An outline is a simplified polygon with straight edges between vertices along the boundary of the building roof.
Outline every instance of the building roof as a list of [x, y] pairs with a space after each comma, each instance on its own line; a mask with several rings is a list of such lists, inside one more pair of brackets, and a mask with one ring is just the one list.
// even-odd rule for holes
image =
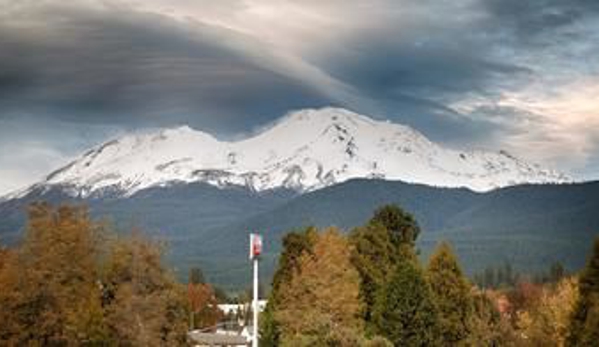
[[202, 345], [206, 345], [210, 346], [215, 345], [223, 345], [227, 346], [232, 345], [247, 345], [249, 342], [247, 338], [243, 336], [238, 335], [234, 335], [213, 333], [207, 333], [196, 331], [192, 331], [188, 333], [189, 339], [194, 343]]

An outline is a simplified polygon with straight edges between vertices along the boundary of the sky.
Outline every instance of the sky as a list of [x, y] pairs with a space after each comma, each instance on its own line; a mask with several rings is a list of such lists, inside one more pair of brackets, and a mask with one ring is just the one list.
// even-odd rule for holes
[[506, 150], [521, 158], [560, 170], [578, 179], [599, 179], [599, 0], [300, 0], [99, 0], [0, 0], [0, 195], [34, 183], [94, 145], [137, 129], [187, 125], [225, 139], [244, 138], [292, 110], [328, 106], [344, 107], [355, 112], [412, 126], [434, 141], [455, 148]]

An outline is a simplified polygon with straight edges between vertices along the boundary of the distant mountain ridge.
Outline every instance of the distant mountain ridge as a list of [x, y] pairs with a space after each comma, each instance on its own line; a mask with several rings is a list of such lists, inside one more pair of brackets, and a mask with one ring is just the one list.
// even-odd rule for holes
[[453, 244], [467, 273], [481, 270], [486, 266], [511, 262], [516, 269], [523, 271], [541, 271], [555, 261], [561, 261], [568, 269], [577, 270], [582, 266], [593, 238], [599, 234], [599, 182], [568, 184], [534, 184], [502, 188], [487, 192], [477, 192], [464, 188], [440, 188], [425, 185], [375, 179], [353, 179], [345, 182], [302, 194], [290, 189], [255, 191], [242, 186], [218, 187], [203, 182], [183, 183], [145, 189], [128, 196], [108, 195], [72, 196], [59, 186], [38, 187], [21, 198], [0, 202], [0, 244], [13, 244], [21, 239], [24, 233], [26, 208], [31, 202], [43, 200], [52, 203], [83, 203], [89, 206], [94, 218], [109, 218], [120, 232], [136, 227], [168, 244], [168, 258], [183, 280], [190, 266], [200, 266], [211, 281], [238, 291], [248, 283], [250, 274], [247, 256], [248, 232], [261, 232], [265, 242], [261, 273], [267, 281], [272, 274], [280, 249], [282, 236], [291, 230], [313, 225], [324, 227], [334, 225], [347, 231], [366, 222], [376, 207], [393, 202], [415, 215], [423, 230], [417, 244], [424, 258], [439, 240], [448, 240]]
[[567, 176], [518, 159], [505, 152], [461, 151], [441, 147], [409, 127], [388, 122], [378, 121], [340, 108], [304, 109], [290, 113], [271, 127], [248, 139], [233, 142], [221, 141], [208, 134], [185, 126], [143, 134], [132, 134], [103, 144], [90, 150], [74, 161], [53, 173], [32, 188], [10, 196], [11, 198], [26, 195], [30, 190], [42, 187], [59, 186], [73, 196], [85, 197], [96, 194], [129, 196], [144, 189], [182, 183], [202, 182], [218, 187], [240, 186], [255, 191], [283, 188], [303, 192], [313, 191], [355, 178], [371, 178], [409, 182], [444, 187], [466, 187], [476, 191], [486, 191], [496, 188], [525, 183], [561, 183], [571, 181]]
[[[230, 267], [245, 263], [244, 253], [247, 230], [265, 233], [266, 251], [264, 259], [265, 272], [270, 273], [276, 264], [281, 238], [290, 230], [311, 226], [337, 226], [347, 231], [366, 222], [378, 206], [391, 203], [397, 204], [414, 215], [423, 229], [418, 241], [424, 260], [439, 241], [446, 240], [452, 243], [466, 271], [471, 274], [488, 266], [497, 266], [509, 261], [516, 269], [529, 273], [544, 271], [554, 262], [559, 261], [570, 270], [579, 270], [583, 265], [594, 240], [599, 234], [599, 182], [564, 184], [533, 184], [502, 188], [488, 192], [476, 192], [462, 188], [440, 188], [417, 184], [371, 179], [355, 179], [316, 191], [297, 196], [279, 205], [275, 208], [208, 231], [199, 239], [186, 240], [186, 249], [192, 252], [176, 254], [177, 263], [205, 263], [213, 267], [220, 266], [213, 259], [230, 259]], [[201, 255], [192, 251], [201, 243], [204, 250]]]

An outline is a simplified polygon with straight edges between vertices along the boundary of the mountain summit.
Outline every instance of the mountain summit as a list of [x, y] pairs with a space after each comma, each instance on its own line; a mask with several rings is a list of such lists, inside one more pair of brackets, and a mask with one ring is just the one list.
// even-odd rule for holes
[[521, 183], [557, 183], [569, 181], [564, 175], [520, 160], [505, 152], [459, 151], [445, 148], [430, 141], [420, 133], [406, 126], [375, 120], [343, 109], [324, 108], [302, 110], [288, 114], [271, 127], [248, 139], [233, 142], [221, 141], [206, 133], [186, 127], [167, 129], [145, 134], [132, 134], [103, 144], [89, 151], [68, 165], [49, 175], [46, 180], [36, 186], [66, 186], [74, 195], [83, 196], [112, 192], [126, 196], [150, 187], [167, 186], [174, 183], [204, 182], [218, 187], [243, 186], [258, 191], [283, 187], [302, 192], [315, 190], [354, 178], [376, 178], [447, 187], [467, 187], [478, 192]]

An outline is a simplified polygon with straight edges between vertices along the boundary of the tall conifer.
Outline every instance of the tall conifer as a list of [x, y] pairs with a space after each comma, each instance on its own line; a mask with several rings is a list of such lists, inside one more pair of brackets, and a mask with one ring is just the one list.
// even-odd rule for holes
[[464, 276], [456, 257], [448, 243], [442, 242], [437, 248], [430, 259], [427, 270], [427, 278], [432, 290], [433, 297], [439, 312], [440, 331], [443, 337], [444, 345], [451, 346], [456, 346], [463, 345], [469, 339], [473, 315], [473, 303], [471, 293], [471, 286], [468, 281]]
[[574, 347], [597, 346], [599, 343], [599, 237], [594, 242], [593, 252], [580, 276], [579, 283], [579, 298], [571, 318], [569, 335], [565, 345]]
[[376, 329], [373, 320], [373, 310], [377, 293], [384, 287], [394, 271], [396, 265], [402, 257], [413, 257], [413, 247], [420, 230], [416, 221], [411, 215], [395, 205], [386, 205], [377, 209], [372, 217], [365, 226], [355, 229], [351, 234], [350, 239], [353, 246], [352, 262], [360, 275], [361, 282], [360, 291], [364, 306], [363, 316], [368, 334], [372, 335]]
[[378, 294], [373, 313], [373, 317], [377, 328], [377, 332], [388, 339], [396, 346], [437, 346], [440, 340], [439, 333], [438, 313], [433, 299], [430, 287], [426, 280], [423, 272], [418, 265], [415, 257], [402, 257], [399, 261], [390, 280]]

